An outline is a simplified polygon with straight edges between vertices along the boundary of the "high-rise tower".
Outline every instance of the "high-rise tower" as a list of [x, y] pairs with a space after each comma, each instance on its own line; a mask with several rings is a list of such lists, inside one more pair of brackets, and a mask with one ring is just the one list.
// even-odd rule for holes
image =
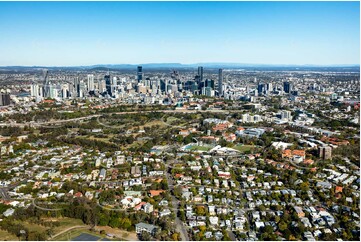
[[138, 83], [142, 81], [143, 77], [142, 66], [138, 66], [137, 69], [137, 77]]
[[106, 87], [107, 94], [110, 96], [112, 96], [111, 85], [111, 81], [109, 72], [108, 71], [107, 75], [104, 76]]
[[95, 75], [91, 74], [87, 76], [87, 90], [89, 91], [93, 91], [95, 89], [94, 86], [94, 76]]
[[203, 80], [203, 67], [199, 66], [198, 69], [198, 75], [200, 80], [198, 81], [202, 82]]
[[45, 69], [43, 72], [44, 76], [43, 87], [43, 93], [44, 97], [49, 97], [50, 95], [50, 83], [48, 77], [48, 70]]
[[223, 69], [219, 69], [218, 86], [218, 95], [219, 97], [223, 96]]

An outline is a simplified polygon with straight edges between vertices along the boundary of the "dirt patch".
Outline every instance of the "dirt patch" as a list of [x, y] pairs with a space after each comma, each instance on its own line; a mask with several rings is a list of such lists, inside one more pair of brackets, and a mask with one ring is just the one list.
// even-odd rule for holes
[[94, 229], [98, 231], [104, 230], [107, 234], [112, 234], [116, 237], [120, 239], [125, 239], [131, 241], [139, 241], [139, 240], [135, 232], [129, 232], [124, 230], [112, 228], [108, 226], [96, 226]]

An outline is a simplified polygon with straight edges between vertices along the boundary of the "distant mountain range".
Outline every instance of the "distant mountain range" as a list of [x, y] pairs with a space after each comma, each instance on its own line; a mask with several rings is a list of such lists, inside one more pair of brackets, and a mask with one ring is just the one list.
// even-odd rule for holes
[[196, 63], [192, 64], [172, 63], [155, 63], [133, 64], [101, 64], [85, 66], [4, 66], [0, 67], [0, 70], [16, 71], [17, 70], [21, 71], [43, 69], [45, 68], [51, 70], [92, 70], [96, 71], [119, 70], [135, 70], [138, 65], [142, 66], [144, 70], [149, 69], [192, 69], [196, 68], [200, 66], [211, 69], [216, 68], [235, 69], [256, 70], [293, 71], [302, 70], [317, 71], [345, 71], [360, 72], [360, 64], [350, 65], [345, 65], [341, 64], [337, 65], [317, 65], [307, 64], [303, 65], [269, 64], [259, 64], [237, 63], [223, 63], [221, 62], [217, 63], [210, 62], [212, 63]]

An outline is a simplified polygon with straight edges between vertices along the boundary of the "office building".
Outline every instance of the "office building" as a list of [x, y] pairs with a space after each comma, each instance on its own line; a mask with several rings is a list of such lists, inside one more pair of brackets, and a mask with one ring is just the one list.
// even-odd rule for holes
[[203, 80], [203, 67], [199, 66], [201, 67], [198, 67], [198, 72], [199, 82], [202, 82]]
[[67, 86], [68, 85], [63, 85], [62, 88], [62, 98], [64, 99], [68, 98], [69, 94], [69, 92]]
[[94, 86], [94, 76], [95, 75], [91, 74], [87, 76], [87, 90], [89, 91], [93, 91], [95, 89]]
[[106, 85], [105, 80], [99, 80], [98, 85], [99, 93], [103, 93], [106, 92]]
[[109, 72], [108, 74], [104, 76], [106, 89], [106, 93], [110, 96], [112, 96], [111, 84], [111, 80]]
[[44, 76], [43, 87], [43, 91], [44, 97], [49, 97], [50, 95], [50, 82], [48, 76], [48, 70], [44, 70], [43, 72]]
[[39, 93], [40, 95], [39, 90], [39, 86], [38, 84], [35, 84], [31, 85], [31, 96], [35, 97], [39, 97]]
[[221, 97], [223, 96], [223, 69], [219, 69], [218, 82], [218, 96]]
[[332, 158], [332, 148], [329, 146], [323, 146], [319, 148], [319, 157], [323, 159], [324, 160], [331, 160]]
[[273, 84], [272, 83], [268, 83], [267, 86], [267, 92], [272, 92], [273, 90]]
[[79, 79], [77, 76], [76, 79], [74, 81], [74, 86], [73, 95], [71, 96], [75, 97], [79, 97], [80, 90], [80, 86], [79, 86], [80, 84]]
[[283, 120], [292, 121], [292, 117], [291, 112], [292, 111], [285, 110], [281, 111], [281, 119]]
[[142, 81], [143, 79], [143, 77], [142, 66], [138, 66], [137, 69], [137, 77], [138, 83]]
[[258, 94], [263, 94], [265, 90], [265, 84], [261, 83], [259, 83], [257, 87]]
[[284, 82], [283, 85], [283, 89], [285, 93], [290, 93], [292, 90], [292, 84], [289, 82]]
[[49, 85], [49, 97], [53, 99], [57, 98], [58, 96], [58, 90], [57, 90], [55, 85]]
[[6, 106], [10, 105], [10, 95], [6, 93], [1, 93], [0, 96], [0, 106]]

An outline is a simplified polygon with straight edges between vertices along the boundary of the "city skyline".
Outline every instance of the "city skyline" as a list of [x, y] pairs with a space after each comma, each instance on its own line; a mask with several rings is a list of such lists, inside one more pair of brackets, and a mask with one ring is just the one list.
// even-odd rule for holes
[[0, 66], [74, 66], [127, 63], [131, 64], [152, 63], [207, 63], [211, 62], [280, 65], [359, 65], [360, 49], [359, 2], [100, 2], [0, 2], [0, 28], [3, 37], [0, 41]]

